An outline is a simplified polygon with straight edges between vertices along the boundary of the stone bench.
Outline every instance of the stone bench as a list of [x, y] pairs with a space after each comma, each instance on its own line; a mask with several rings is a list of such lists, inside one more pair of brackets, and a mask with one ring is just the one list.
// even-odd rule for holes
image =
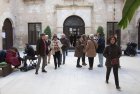
[[12, 74], [12, 66], [11, 65], [6, 63], [7, 62], [1, 62], [0, 65], [0, 76], [3, 76], [4, 77], [10, 74], [11, 72]]

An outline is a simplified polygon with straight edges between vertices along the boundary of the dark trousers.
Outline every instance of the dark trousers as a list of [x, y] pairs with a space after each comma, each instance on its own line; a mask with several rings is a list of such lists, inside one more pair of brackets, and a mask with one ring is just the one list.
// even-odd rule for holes
[[109, 79], [110, 73], [112, 68], [113, 68], [113, 70], [115, 81], [116, 86], [120, 86], [119, 85], [118, 72], [118, 67], [111, 67], [107, 67], [106, 76], [106, 81], [110, 80]]
[[58, 68], [60, 66], [61, 58], [60, 51], [56, 52], [55, 52], [54, 56], [53, 54], [54, 59], [54, 63], [56, 69], [58, 65]]
[[66, 50], [66, 57], [68, 54], [68, 47]]
[[85, 52], [82, 57], [82, 62], [84, 65], [85, 61]]
[[36, 68], [36, 72], [38, 72], [40, 65], [41, 61], [41, 57], [43, 59], [42, 66], [42, 70], [45, 70], [46, 62], [46, 58], [47, 56], [46, 55], [42, 56], [39, 55], [38, 58], [38, 62]]
[[78, 57], [77, 60], [77, 66], [81, 65], [80, 64], [80, 58], [82, 57]]
[[89, 68], [93, 68], [94, 57], [88, 57], [89, 64]]
[[[65, 64], [66, 52], [66, 50], [62, 50], [63, 62], [62, 60], [63, 64]], [[61, 57], [61, 59], [62, 59], [62, 58]]]

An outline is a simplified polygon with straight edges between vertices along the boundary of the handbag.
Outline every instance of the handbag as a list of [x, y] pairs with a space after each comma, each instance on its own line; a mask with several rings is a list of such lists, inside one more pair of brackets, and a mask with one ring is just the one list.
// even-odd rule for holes
[[119, 63], [119, 59], [117, 58], [115, 58], [111, 60], [111, 64], [114, 65], [120, 64]]

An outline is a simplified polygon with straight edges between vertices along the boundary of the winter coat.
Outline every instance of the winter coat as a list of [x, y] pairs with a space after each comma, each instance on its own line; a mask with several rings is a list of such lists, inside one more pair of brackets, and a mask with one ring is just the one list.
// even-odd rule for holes
[[52, 39], [51, 46], [52, 50], [50, 51], [52, 51], [52, 55], [56, 54], [54, 53], [60, 51], [61, 54], [62, 52], [62, 48], [61, 50], [62, 45], [60, 41], [61, 40], [55, 40], [57, 41], [53, 40]]
[[89, 57], [95, 57], [96, 55], [96, 50], [98, 47], [97, 43], [93, 40], [89, 40], [87, 41], [86, 50], [86, 56]]
[[16, 53], [16, 52], [11, 50], [7, 50], [6, 53], [6, 61], [7, 63], [12, 65], [16, 67], [20, 66], [21, 62], [20, 62], [18, 53]]
[[35, 52], [32, 46], [31, 45], [27, 45], [25, 49], [25, 52], [27, 55], [28, 56], [34, 57], [35, 56]]
[[69, 40], [66, 38], [61, 38], [60, 40], [62, 44], [62, 48], [61, 46], [62, 50], [65, 50], [69, 48]]
[[44, 56], [46, 55], [46, 42], [41, 39], [40, 38], [37, 42], [36, 51], [37, 55]]
[[79, 39], [78, 41], [77, 39], [75, 48], [75, 52], [74, 56], [77, 57], [82, 57], [84, 53], [83, 51], [84, 47], [84, 43], [83, 45], [82, 43]]
[[103, 52], [105, 48], [105, 42], [104, 38], [100, 37], [98, 40], [97, 45], [98, 43], [98, 47], [96, 51], [98, 53], [103, 53]]
[[119, 63], [115, 65], [112, 65], [111, 62], [112, 59], [117, 58], [119, 62], [119, 59], [121, 55], [121, 50], [119, 46], [114, 44], [114, 45], [107, 46], [105, 49], [103, 54], [106, 59], [106, 61], [105, 65], [108, 67], [116, 66], [117, 68], [119, 65]]

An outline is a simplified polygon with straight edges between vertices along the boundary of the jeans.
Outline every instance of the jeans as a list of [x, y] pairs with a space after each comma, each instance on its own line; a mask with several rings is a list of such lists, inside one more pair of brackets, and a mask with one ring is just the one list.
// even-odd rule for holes
[[98, 53], [99, 63], [102, 67], [103, 65], [103, 53]]

